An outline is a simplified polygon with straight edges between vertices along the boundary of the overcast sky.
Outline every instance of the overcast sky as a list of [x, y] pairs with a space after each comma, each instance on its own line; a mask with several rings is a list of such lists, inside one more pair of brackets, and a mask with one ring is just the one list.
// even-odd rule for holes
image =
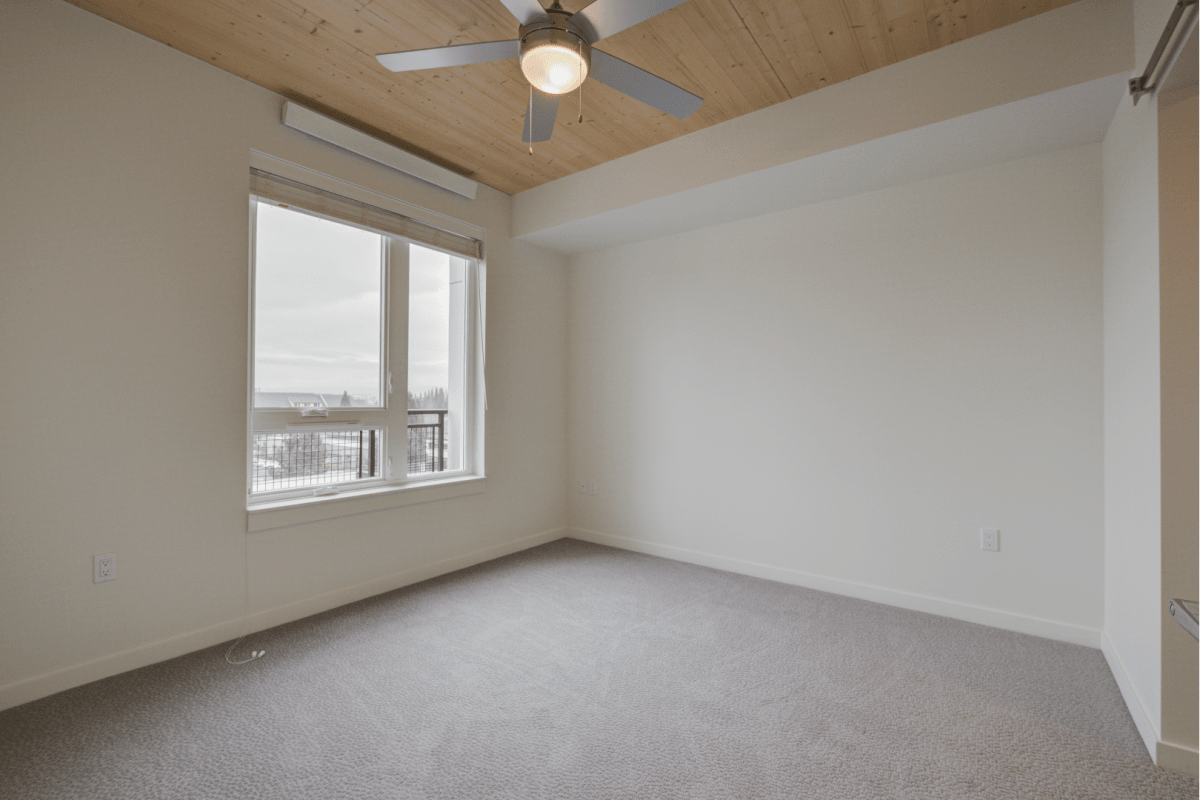
[[409, 313], [409, 356], [408, 375], [409, 391], [417, 395], [432, 388], [448, 389], [449, 303], [449, 255], [417, 246], [410, 246], [409, 279], [410, 308]]
[[[381, 396], [379, 331], [381, 308], [380, 286], [382, 236], [262, 203], [258, 205], [256, 263], [255, 388], [260, 391], [307, 392]], [[410, 392], [447, 386], [448, 256], [413, 246], [410, 258]]]

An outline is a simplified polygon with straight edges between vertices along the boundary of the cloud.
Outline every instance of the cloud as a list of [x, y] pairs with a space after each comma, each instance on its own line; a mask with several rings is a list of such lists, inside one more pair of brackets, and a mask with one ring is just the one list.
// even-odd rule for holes
[[[381, 395], [380, 337], [383, 236], [285, 209], [259, 204], [256, 238], [255, 386], [262, 391], [348, 392], [363, 395]], [[449, 256], [414, 245], [409, 248], [409, 385], [414, 393], [448, 385], [449, 347]]]

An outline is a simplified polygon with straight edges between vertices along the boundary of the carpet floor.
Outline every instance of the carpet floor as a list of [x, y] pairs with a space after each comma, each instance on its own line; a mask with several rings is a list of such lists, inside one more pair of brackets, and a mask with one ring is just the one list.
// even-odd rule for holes
[[0, 797], [16, 800], [258, 799], [356, 798], [369, 799], [810, 798], [820, 800], [1011, 798], [1196, 798], [1197, 781], [1152, 766], [1100, 651], [572, 540], [563, 540], [252, 635], [238, 650], [267, 649], [267, 657], [238, 668], [224, 663], [224, 647], [212, 648], [80, 687], [0, 713]]

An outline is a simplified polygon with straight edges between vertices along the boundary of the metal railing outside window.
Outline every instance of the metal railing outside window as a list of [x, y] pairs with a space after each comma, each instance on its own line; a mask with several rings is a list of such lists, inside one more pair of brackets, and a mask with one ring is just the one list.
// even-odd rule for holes
[[407, 474], [411, 475], [445, 471], [446, 465], [447, 446], [445, 432], [446, 409], [408, 409], [409, 420], [407, 434]]
[[256, 433], [253, 437], [253, 462], [251, 492], [261, 492], [349, 482], [381, 477], [381, 429], [362, 429], [346, 431], [299, 431]]
[[[253, 461], [251, 491], [257, 493], [345, 483], [382, 477], [382, 430], [377, 428], [345, 431], [296, 431], [256, 433], [253, 437]], [[407, 433], [407, 475], [441, 472], [446, 470], [448, 447], [446, 439], [446, 409], [410, 409]]]

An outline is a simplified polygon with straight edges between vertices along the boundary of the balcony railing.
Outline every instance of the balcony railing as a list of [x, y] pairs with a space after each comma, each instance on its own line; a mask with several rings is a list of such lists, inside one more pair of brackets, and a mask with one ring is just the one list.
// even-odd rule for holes
[[254, 434], [251, 492], [273, 491], [347, 482], [380, 477], [379, 445], [381, 431], [377, 429], [362, 430], [282, 432]]
[[[349, 482], [382, 477], [382, 429], [331, 431], [297, 431], [258, 433], [253, 435], [253, 461], [251, 488], [252, 493], [296, 489]], [[410, 475], [445, 471], [447, 462], [446, 409], [408, 409], [406, 471]]]
[[[448, 411], [444, 409], [408, 409], [409, 417], [407, 435], [407, 471], [408, 475], [445, 471], [446, 453], [445, 421]], [[420, 417], [419, 421], [414, 421], [414, 417]], [[436, 417], [432, 422], [429, 417]]]

